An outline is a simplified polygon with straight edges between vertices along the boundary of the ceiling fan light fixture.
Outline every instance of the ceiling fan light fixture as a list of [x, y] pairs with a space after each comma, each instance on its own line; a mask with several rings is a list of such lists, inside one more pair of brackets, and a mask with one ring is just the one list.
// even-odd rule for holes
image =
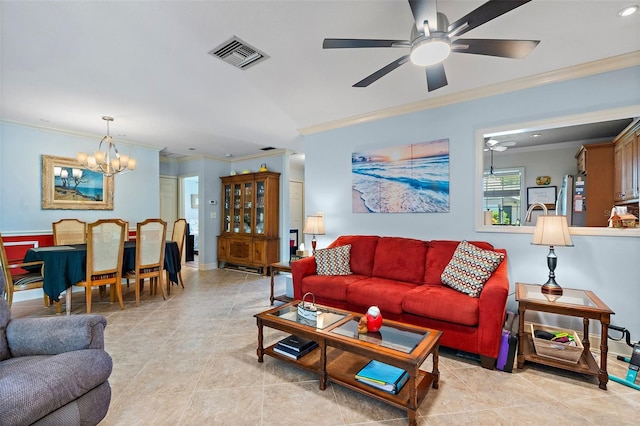
[[619, 16], [624, 17], [629, 16], [633, 14], [638, 11], [640, 7], [637, 5], [634, 5], [623, 8], [618, 13]]
[[414, 41], [413, 44], [410, 55], [410, 59], [413, 64], [420, 66], [430, 66], [440, 63], [446, 59], [451, 52], [451, 43], [448, 37], [444, 34], [432, 34], [428, 37], [421, 37]]

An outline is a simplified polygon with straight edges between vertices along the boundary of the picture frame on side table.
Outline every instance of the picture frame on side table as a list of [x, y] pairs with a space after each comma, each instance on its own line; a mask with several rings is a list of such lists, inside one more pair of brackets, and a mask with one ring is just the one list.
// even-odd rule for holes
[[81, 210], [113, 210], [114, 182], [114, 176], [108, 177], [98, 172], [93, 171], [81, 165], [76, 159], [72, 158], [42, 155], [42, 209]]
[[557, 197], [557, 186], [546, 186], [544, 187], [527, 187], [527, 207], [529, 207], [535, 203], [541, 203], [545, 205], [548, 210], [555, 210], [555, 205]]

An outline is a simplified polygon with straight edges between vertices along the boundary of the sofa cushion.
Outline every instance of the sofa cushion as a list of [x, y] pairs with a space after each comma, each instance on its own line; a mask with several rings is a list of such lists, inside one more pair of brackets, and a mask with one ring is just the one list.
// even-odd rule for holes
[[376, 236], [360, 235], [357, 236], [349, 235], [338, 237], [334, 242], [330, 244], [328, 248], [344, 245], [351, 245], [350, 260], [350, 268], [353, 274], [371, 276], [376, 248], [380, 237]]
[[107, 380], [112, 370], [112, 359], [104, 350], [95, 349], [68, 352], [51, 356], [29, 357], [26, 363], [22, 360], [15, 358], [3, 362], [3, 371], [0, 379], [0, 413], [0, 424], [31, 424], [57, 409], [78, 398]]
[[453, 257], [443, 272], [442, 277], [442, 282], [458, 291], [467, 294], [472, 297], [479, 297], [485, 283], [500, 264], [504, 258], [504, 254], [489, 250], [481, 249], [463, 240], [454, 253]]
[[345, 245], [332, 248], [322, 249], [316, 250], [314, 254], [316, 262], [316, 267], [317, 275], [351, 275], [350, 264], [349, 266], [351, 245]]
[[326, 276], [312, 275], [304, 278], [301, 286], [302, 294], [309, 292], [313, 293], [317, 297], [329, 299], [337, 301], [347, 301], [347, 288], [353, 283], [369, 277], [361, 275], [335, 276]]
[[417, 286], [414, 284], [390, 280], [382, 278], [372, 277], [350, 284], [347, 290], [347, 303], [355, 305], [365, 307], [376, 305], [384, 312], [388, 312], [398, 314], [402, 314], [402, 301], [406, 293]]
[[470, 297], [451, 288], [444, 286], [419, 286], [405, 294], [402, 303], [402, 307], [404, 312], [432, 319], [446, 321], [451, 323], [469, 326], [477, 326], [479, 322], [479, 299]]
[[[441, 240], [433, 240], [429, 242], [429, 247], [426, 256], [426, 260], [424, 280], [424, 284], [437, 285], [442, 285], [441, 276], [452, 257], [460, 242], [461, 241]], [[480, 248], [490, 250], [494, 249], [492, 245], [486, 242], [481, 242], [471, 241], [470, 243]]]
[[424, 275], [425, 259], [428, 243], [424, 241], [414, 239], [394, 237], [384, 237], [379, 240], [376, 249], [375, 258], [372, 272], [372, 276], [417, 284], [422, 284]]

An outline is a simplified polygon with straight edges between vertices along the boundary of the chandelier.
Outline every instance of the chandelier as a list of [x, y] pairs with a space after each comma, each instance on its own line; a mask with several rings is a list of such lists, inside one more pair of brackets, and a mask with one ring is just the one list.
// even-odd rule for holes
[[123, 173], [133, 171], [136, 166], [136, 160], [126, 155], [120, 154], [112, 138], [109, 133], [109, 122], [114, 121], [114, 117], [104, 116], [101, 118], [107, 122], [107, 133], [101, 140], [97, 151], [90, 155], [84, 152], [77, 153], [77, 161], [84, 167], [96, 172], [102, 173], [106, 176], [112, 176], [119, 173]]

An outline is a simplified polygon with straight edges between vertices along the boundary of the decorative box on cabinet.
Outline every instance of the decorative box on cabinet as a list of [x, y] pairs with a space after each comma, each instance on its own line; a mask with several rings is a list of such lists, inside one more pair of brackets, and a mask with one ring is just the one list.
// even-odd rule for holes
[[222, 177], [221, 230], [218, 240], [218, 261], [219, 267], [223, 267], [227, 264], [261, 269], [266, 274], [269, 264], [279, 261], [279, 173], [271, 172], [259, 172], [246, 174]]

